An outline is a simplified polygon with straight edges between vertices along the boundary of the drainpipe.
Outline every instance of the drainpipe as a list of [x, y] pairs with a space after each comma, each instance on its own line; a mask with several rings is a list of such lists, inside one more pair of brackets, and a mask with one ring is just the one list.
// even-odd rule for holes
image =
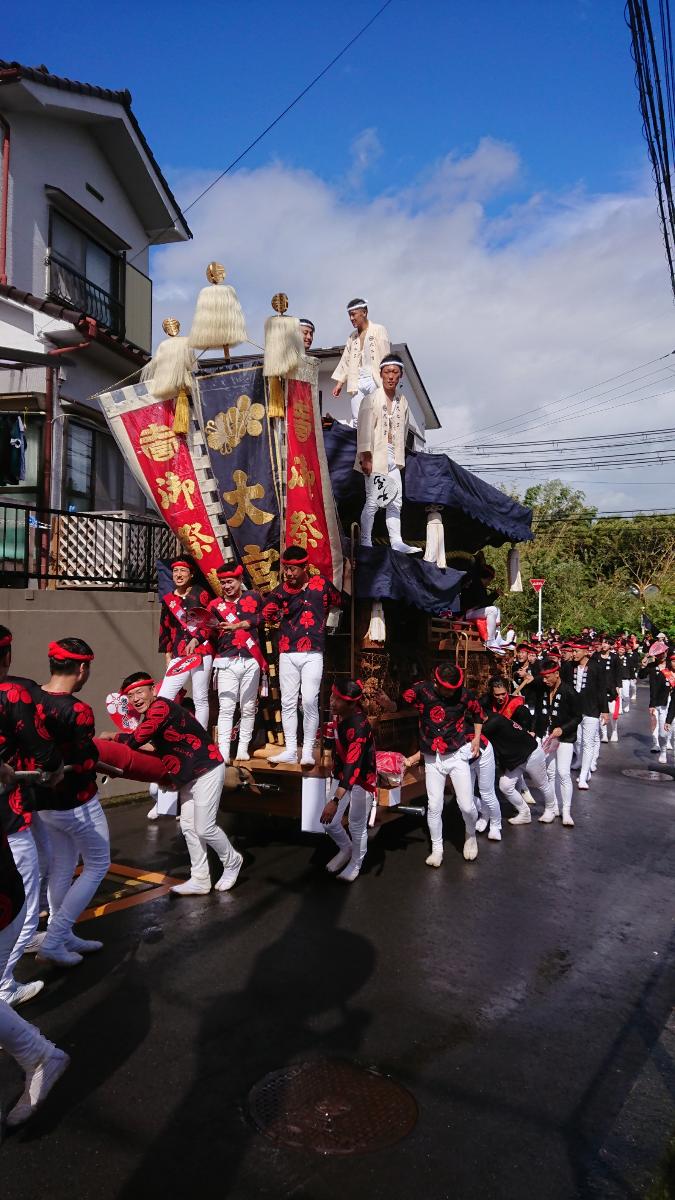
[[[58, 366], [46, 368], [45, 410], [44, 459], [42, 502], [45, 509], [50, 509], [52, 472], [53, 464], [52, 459], [54, 412], [58, 398]], [[49, 356], [55, 358], [63, 354], [70, 354], [86, 348], [90, 345], [90, 341], [84, 341], [74, 346], [68, 346], [56, 348], [48, 351]]]
[[0, 114], [0, 128], [2, 128], [3, 134], [1, 177], [2, 207], [0, 211], [0, 284], [7, 284], [7, 238], [8, 216], [9, 178], [10, 152], [10, 126], [6, 119]]

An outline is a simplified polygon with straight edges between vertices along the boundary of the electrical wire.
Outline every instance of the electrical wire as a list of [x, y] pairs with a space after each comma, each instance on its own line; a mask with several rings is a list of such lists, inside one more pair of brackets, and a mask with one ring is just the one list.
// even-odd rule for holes
[[[340, 50], [259, 134], [182, 210], [183, 215], [190, 211], [266, 137], [283, 119], [316, 85], [366, 32], [393, 2], [393, 0], [386, 0], [374, 14]], [[133, 262], [151, 246], [157, 243], [157, 238], [153, 238], [140, 249], [129, 261]], [[169, 225], [156, 236], [159, 237], [173, 229], [175, 225]]]

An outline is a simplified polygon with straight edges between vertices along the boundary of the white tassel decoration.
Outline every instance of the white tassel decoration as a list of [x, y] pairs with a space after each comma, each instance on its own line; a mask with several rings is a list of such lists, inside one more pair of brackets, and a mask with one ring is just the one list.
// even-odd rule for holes
[[190, 345], [200, 349], [220, 347], [228, 348], [248, 340], [244, 316], [235, 288], [223, 283], [225, 271], [221, 264], [211, 263], [207, 269], [207, 278], [211, 281], [210, 286], [202, 289], [198, 296], [189, 338]]
[[264, 356], [263, 373], [265, 377], [286, 377], [299, 365], [304, 353], [304, 343], [298, 319], [294, 317], [283, 315], [276, 315], [268, 318], [265, 323]]
[[386, 629], [383, 606], [381, 601], [376, 600], [372, 602], [371, 611], [371, 617], [366, 639], [371, 642], [384, 643], [386, 640]]
[[427, 520], [426, 543], [424, 561], [434, 563], [441, 569], [446, 569], [446, 560], [443, 523], [440, 507], [430, 505], [427, 509]]
[[194, 356], [187, 337], [183, 336], [172, 336], [160, 342], [151, 361], [141, 371], [141, 380], [148, 383], [148, 389], [151, 394], [159, 399], [170, 399], [176, 397], [181, 389], [190, 390], [192, 385], [192, 372], [196, 365]]

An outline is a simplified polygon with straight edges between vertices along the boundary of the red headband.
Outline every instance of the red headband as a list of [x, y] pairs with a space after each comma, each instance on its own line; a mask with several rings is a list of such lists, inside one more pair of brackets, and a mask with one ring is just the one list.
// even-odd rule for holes
[[216, 573], [219, 579], [230, 578], [240, 578], [243, 574], [243, 567], [239, 564], [235, 567], [224, 566], [217, 568]]
[[560, 662], [556, 661], [556, 662], [546, 668], [540, 667], [539, 671], [540, 675], [544, 676], [559, 671], [560, 667]]
[[288, 559], [285, 557], [286, 551], [282, 556], [282, 564], [285, 566], [302, 566], [308, 563], [308, 555], [306, 551], [302, 558], [294, 556]]
[[9, 634], [0, 639], [0, 649], [6, 649], [12, 645], [12, 636], [13, 635]]
[[48, 656], [58, 661], [91, 662], [94, 658], [93, 653], [82, 653], [71, 651], [63, 647], [57, 642], [51, 642], [48, 647]]
[[333, 684], [332, 689], [332, 694], [338, 698], [346, 702], [353, 703], [359, 701], [363, 696], [363, 686], [360, 680], [356, 680], [355, 682], [360, 689], [358, 695], [354, 696], [350, 696], [340, 692], [336, 684]]
[[174, 560], [171, 564], [171, 571], [177, 567], [182, 567], [192, 572], [192, 568], [191, 564], [184, 560]]
[[148, 677], [133, 681], [120, 691], [120, 695], [126, 695], [137, 688], [154, 686], [155, 682], [154, 680]]
[[442, 679], [439, 672], [439, 668], [435, 667], [434, 676], [437, 684], [441, 687], [447, 690], [452, 691], [456, 690], [463, 685], [464, 677], [464, 672], [461, 667], [457, 668], [459, 672], [459, 679], [456, 684], [452, 684]]

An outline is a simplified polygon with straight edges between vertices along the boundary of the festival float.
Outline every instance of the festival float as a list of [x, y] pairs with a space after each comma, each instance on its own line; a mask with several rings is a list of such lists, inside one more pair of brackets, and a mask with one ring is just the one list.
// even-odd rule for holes
[[[227, 770], [224, 809], [299, 817], [322, 804], [331, 770], [329, 701], [332, 684], [348, 677], [361, 679], [378, 749], [378, 819], [410, 809], [425, 793], [423, 767], [406, 762], [416, 751], [417, 714], [396, 704], [404, 684], [429, 675], [440, 661], [454, 661], [463, 667], [468, 685], [478, 690], [492, 671], [504, 669], [503, 658], [487, 648], [480, 620], [463, 620], [462, 590], [481, 576], [484, 548], [510, 543], [508, 588], [518, 579], [517, 544], [531, 538], [531, 511], [441, 454], [406, 448], [399, 526], [407, 552], [392, 548], [384, 517], [392, 498], [387, 477], [382, 478], [371, 545], [361, 545], [360, 519], [366, 492], [364, 476], [355, 469], [357, 429], [320, 412], [318, 359], [305, 352], [299, 322], [288, 314], [288, 297], [277, 292], [265, 328], [265, 353], [232, 355], [233, 348], [247, 341], [245, 320], [234, 288], [226, 284], [224, 267], [211, 262], [187, 337], [173, 317], [164, 321], [165, 340], [160, 343], [140, 382], [103, 393], [100, 398], [108, 424], [136, 480], [197, 566], [205, 585], [216, 596], [222, 594], [216, 571], [225, 564], [242, 564], [247, 587], [264, 595], [279, 584], [281, 552], [290, 544], [307, 550], [311, 572], [323, 575], [342, 593], [343, 605], [329, 619], [320, 702], [320, 732], [313, 767], [269, 762], [283, 745], [278, 669], [278, 631], [266, 624], [259, 633], [266, 662], [250, 759]], [[160, 561], [157, 574], [160, 599], [172, 590], [169, 564]], [[209, 637], [208, 617], [197, 613], [195, 636]], [[198, 360], [199, 351], [220, 349], [221, 356]], [[212, 726], [216, 722], [217, 698], [212, 691]]]

